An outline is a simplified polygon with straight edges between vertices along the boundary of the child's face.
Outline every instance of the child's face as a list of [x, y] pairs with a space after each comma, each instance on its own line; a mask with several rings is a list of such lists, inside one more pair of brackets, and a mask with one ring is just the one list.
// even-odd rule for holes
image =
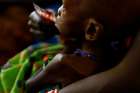
[[139, 7], [139, 2], [138, 4], [136, 3], [140, 1], [139, 0], [135, 0], [135, 2], [133, 2], [130, 0], [63, 0], [63, 4], [60, 10], [61, 11], [60, 16], [59, 15], [56, 22], [56, 26], [60, 29], [60, 31], [64, 32], [69, 31], [67, 32], [72, 31], [75, 29], [76, 31], [79, 29], [84, 29], [85, 25], [85, 20], [92, 17], [93, 18], [97, 21], [104, 26], [107, 26], [104, 28], [108, 28], [112, 30], [117, 28], [121, 26], [123, 25], [121, 24], [126, 24], [135, 17], [135, 12], [139, 9], [136, 7]]
[[63, 0], [63, 2], [62, 6], [58, 9], [58, 13], [59, 15], [57, 17], [56, 21], [56, 25], [62, 33], [67, 33], [76, 31], [80, 31], [83, 30], [84, 26], [85, 19], [83, 15], [82, 16], [82, 12], [80, 8], [81, 6], [81, 1], [83, 0]]
[[[92, 18], [92, 10], [94, 10], [89, 3], [92, 2], [93, 6], [95, 0], [91, 1], [92, 0], [63, 0], [63, 4], [62, 5], [58, 10], [58, 15], [56, 19], [56, 25], [61, 33], [62, 39], [62, 40], [66, 40], [64, 39], [74, 36], [74, 38], [80, 37], [78, 36], [84, 37], [83, 34], [88, 29], [86, 29], [88, 24], [88, 20]], [[90, 7], [92, 8], [89, 8]], [[95, 9], [96, 11], [96, 8]]]
[[[103, 14], [100, 14], [104, 11], [107, 11], [104, 9], [103, 11], [103, 8], [99, 2], [96, 1], [98, 0], [63, 0], [63, 4], [62, 5], [58, 10], [59, 14], [56, 21], [56, 25], [62, 32], [65, 31], [81, 30], [85, 29], [87, 22], [88, 19], [91, 18], [95, 18], [95, 20], [99, 18], [96, 17], [99, 17]], [[104, 0], [100, 0], [98, 1], [102, 1]]]

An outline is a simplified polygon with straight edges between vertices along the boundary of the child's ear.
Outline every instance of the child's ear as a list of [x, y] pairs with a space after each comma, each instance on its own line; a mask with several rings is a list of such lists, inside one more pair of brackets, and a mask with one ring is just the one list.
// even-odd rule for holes
[[98, 23], [98, 22], [91, 18], [91, 19], [88, 20], [87, 25], [85, 31], [85, 39], [89, 41], [93, 41], [97, 39], [99, 34], [103, 31], [103, 29], [102, 25]]

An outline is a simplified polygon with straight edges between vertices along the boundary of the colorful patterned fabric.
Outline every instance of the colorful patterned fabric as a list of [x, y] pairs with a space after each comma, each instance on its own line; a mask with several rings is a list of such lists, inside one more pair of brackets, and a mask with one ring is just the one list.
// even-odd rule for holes
[[52, 44], [40, 43], [31, 46], [22, 51], [18, 54], [12, 58], [1, 68], [0, 77], [0, 93], [25, 93], [24, 88], [24, 84], [27, 79], [32, 76], [40, 69], [44, 67], [54, 56], [55, 55], [62, 50], [63, 46], [59, 44]]

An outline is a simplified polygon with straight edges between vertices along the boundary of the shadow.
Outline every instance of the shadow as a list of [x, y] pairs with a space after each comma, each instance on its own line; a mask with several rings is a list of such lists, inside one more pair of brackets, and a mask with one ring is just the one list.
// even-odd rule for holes
[[1, 0], [0, 3], [0, 66], [4, 64], [8, 59], [12, 57], [19, 52], [31, 44], [32, 44], [33, 40], [32, 34], [28, 31], [27, 20], [28, 22], [28, 16], [29, 14], [33, 9], [31, 0], [30, 2], [25, 0], [25, 1], [23, 0], [23, 2], [19, 0], [19, 1], [16, 2], [16, 0]]

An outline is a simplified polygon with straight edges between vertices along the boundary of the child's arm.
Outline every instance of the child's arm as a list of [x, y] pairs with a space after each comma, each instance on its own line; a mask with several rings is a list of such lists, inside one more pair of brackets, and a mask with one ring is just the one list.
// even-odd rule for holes
[[[30, 91], [38, 91], [43, 88], [46, 84], [53, 83], [61, 82], [63, 86], [64, 86], [78, 80], [90, 75], [94, 72], [96, 68], [95, 66], [95, 62], [94, 62], [91, 60], [85, 57], [80, 57], [73, 55], [67, 55], [63, 56], [63, 54], [57, 54], [53, 59], [46, 67], [45, 69], [44, 69], [38, 74], [34, 77], [28, 80], [26, 83], [28, 87], [29, 90], [30, 88]], [[62, 57], [62, 61], [61, 59]]]

